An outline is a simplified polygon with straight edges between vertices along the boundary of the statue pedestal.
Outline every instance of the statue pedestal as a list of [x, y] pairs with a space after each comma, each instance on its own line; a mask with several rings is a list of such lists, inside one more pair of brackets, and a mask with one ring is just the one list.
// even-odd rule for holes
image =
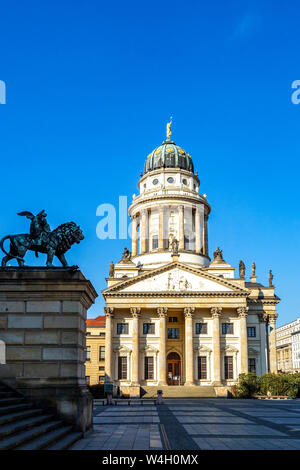
[[66, 268], [9, 268], [0, 268], [0, 340], [4, 341], [6, 352], [6, 365], [0, 365], [0, 380], [13, 387], [32, 400], [40, 407], [56, 413], [80, 431], [87, 432], [92, 426], [92, 397], [86, 386], [85, 377], [85, 358], [86, 312], [98, 295], [92, 285], [79, 270], [73, 270]]

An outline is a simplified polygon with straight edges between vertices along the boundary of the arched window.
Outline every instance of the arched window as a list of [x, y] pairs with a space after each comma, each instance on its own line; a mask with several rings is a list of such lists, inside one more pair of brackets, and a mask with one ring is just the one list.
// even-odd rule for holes
[[172, 352], [168, 354], [167, 359], [168, 360], [180, 360], [180, 358], [179, 354], [175, 352]]

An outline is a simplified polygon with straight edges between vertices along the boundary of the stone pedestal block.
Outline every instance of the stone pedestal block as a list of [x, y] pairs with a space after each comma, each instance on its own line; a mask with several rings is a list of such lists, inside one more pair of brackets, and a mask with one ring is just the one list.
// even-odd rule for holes
[[0, 268], [0, 341], [5, 341], [6, 365], [0, 365], [0, 379], [34, 401], [39, 406], [56, 413], [79, 430], [86, 433], [92, 426], [92, 398], [85, 384], [85, 356], [86, 312], [98, 295], [91, 284], [80, 271], [66, 268], [8, 268]]

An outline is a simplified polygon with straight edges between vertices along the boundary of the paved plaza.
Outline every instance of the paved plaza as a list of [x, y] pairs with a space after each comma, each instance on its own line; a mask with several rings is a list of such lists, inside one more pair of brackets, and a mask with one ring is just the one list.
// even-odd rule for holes
[[143, 404], [128, 404], [127, 400], [115, 406], [101, 406], [96, 401], [94, 408], [94, 431], [87, 437], [77, 442], [71, 449], [78, 450], [218, 450], [274, 450], [278, 449], [291, 450], [300, 449], [300, 400], [247, 400], [205, 399], [165, 399], [163, 405], [155, 406], [153, 400]]

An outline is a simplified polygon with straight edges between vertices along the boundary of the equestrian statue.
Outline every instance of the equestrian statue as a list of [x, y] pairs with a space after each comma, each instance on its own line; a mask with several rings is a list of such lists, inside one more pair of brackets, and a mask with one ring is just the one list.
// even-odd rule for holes
[[[71, 247], [75, 243], [79, 244], [84, 238], [81, 228], [73, 222], [63, 223], [54, 230], [51, 231], [50, 227], [47, 221], [47, 214], [43, 210], [34, 216], [31, 212], [25, 211], [17, 214], [23, 216], [31, 220], [30, 229], [30, 233], [26, 234], [8, 235], [0, 240], [0, 248], [5, 254], [2, 260], [2, 267], [5, 267], [9, 260], [16, 259], [20, 267], [24, 267], [24, 257], [28, 250], [35, 252], [36, 258], [41, 253], [47, 254], [47, 258], [46, 267], [53, 267], [53, 259], [55, 255], [64, 267], [68, 266], [65, 256], [65, 254]], [[10, 247], [9, 252], [4, 249], [4, 242], [10, 239]]]

